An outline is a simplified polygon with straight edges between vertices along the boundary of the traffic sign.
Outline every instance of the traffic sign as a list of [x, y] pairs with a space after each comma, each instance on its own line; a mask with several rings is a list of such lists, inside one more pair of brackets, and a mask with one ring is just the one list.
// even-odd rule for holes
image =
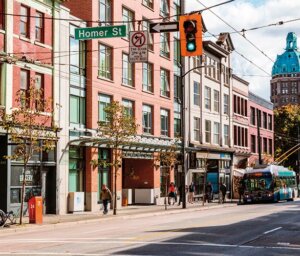
[[117, 26], [109, 26], [97, 27], [77, 28], [75, 30], [75, 39], [80, 40], [85, 40], [101, 38], [123, 37], [127, 36], [126, 35], [126, 25], [119, 25]]
[[178, 31], [179, 29], [179, 22], [167, 22], [163, 23], [151, 23], [150, 26], [150, 33], [156, 33], [167, 32], [171, 32]]
[[146, 31], [131, 31], [129, 34], [129, 61], [130, 63], [143, 62], [147, 62], [148, 60], [148, 32]]

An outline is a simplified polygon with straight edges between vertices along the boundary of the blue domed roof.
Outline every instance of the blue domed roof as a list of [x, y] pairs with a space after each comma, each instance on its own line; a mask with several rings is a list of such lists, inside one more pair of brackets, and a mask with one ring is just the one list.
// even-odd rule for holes
[[297, 44], [297, 37], [295, 33], [291, 32], [289, 32], [286, 39], [286, 46], [285, 51], [282, 55], [277, 55], [277, 58], [273, 66], [272, 71], [272, 76], [280, 74], [295, 73], [300, 72], [300, 52], [298, 51]]

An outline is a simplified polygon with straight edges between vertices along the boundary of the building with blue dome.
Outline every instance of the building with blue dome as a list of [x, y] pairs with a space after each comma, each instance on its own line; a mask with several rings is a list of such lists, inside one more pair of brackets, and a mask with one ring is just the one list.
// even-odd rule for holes
[[286, 47], [284, 53], [278, 55], [272, 69], [271, 92], [271, 100], [273, 103], [275, 108], [283, 106], [289, 104], [299, 104], [300, 100], [300, 53], [297, 46], [297, 35], [293, 32], [289, 32], [286, 39]]

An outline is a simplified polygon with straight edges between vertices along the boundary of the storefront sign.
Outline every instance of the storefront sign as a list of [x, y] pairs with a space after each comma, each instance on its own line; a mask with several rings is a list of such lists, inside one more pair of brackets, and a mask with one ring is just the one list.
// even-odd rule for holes
[[136, 151], [138, 152], [132, 151], [123, 151], [123, 158], [128, 158], [145, 159], [153, 159], [153, 154], [148, 152], [140, 152]]

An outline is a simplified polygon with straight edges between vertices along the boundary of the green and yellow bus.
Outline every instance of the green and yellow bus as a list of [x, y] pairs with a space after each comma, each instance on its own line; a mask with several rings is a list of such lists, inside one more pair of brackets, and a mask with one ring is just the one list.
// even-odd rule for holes
[[243, 194], [243, 203], [268, 202], [277, 202], [281, 200], [285, 200], [292, 201], [298, 194], [298, 190], [296, 180], [296, 173], [282, 166], [273, 165], [269, 165], [264, 168], [252, 169], [247, 169], [243, 177], [242, 184], [244, 193]]

